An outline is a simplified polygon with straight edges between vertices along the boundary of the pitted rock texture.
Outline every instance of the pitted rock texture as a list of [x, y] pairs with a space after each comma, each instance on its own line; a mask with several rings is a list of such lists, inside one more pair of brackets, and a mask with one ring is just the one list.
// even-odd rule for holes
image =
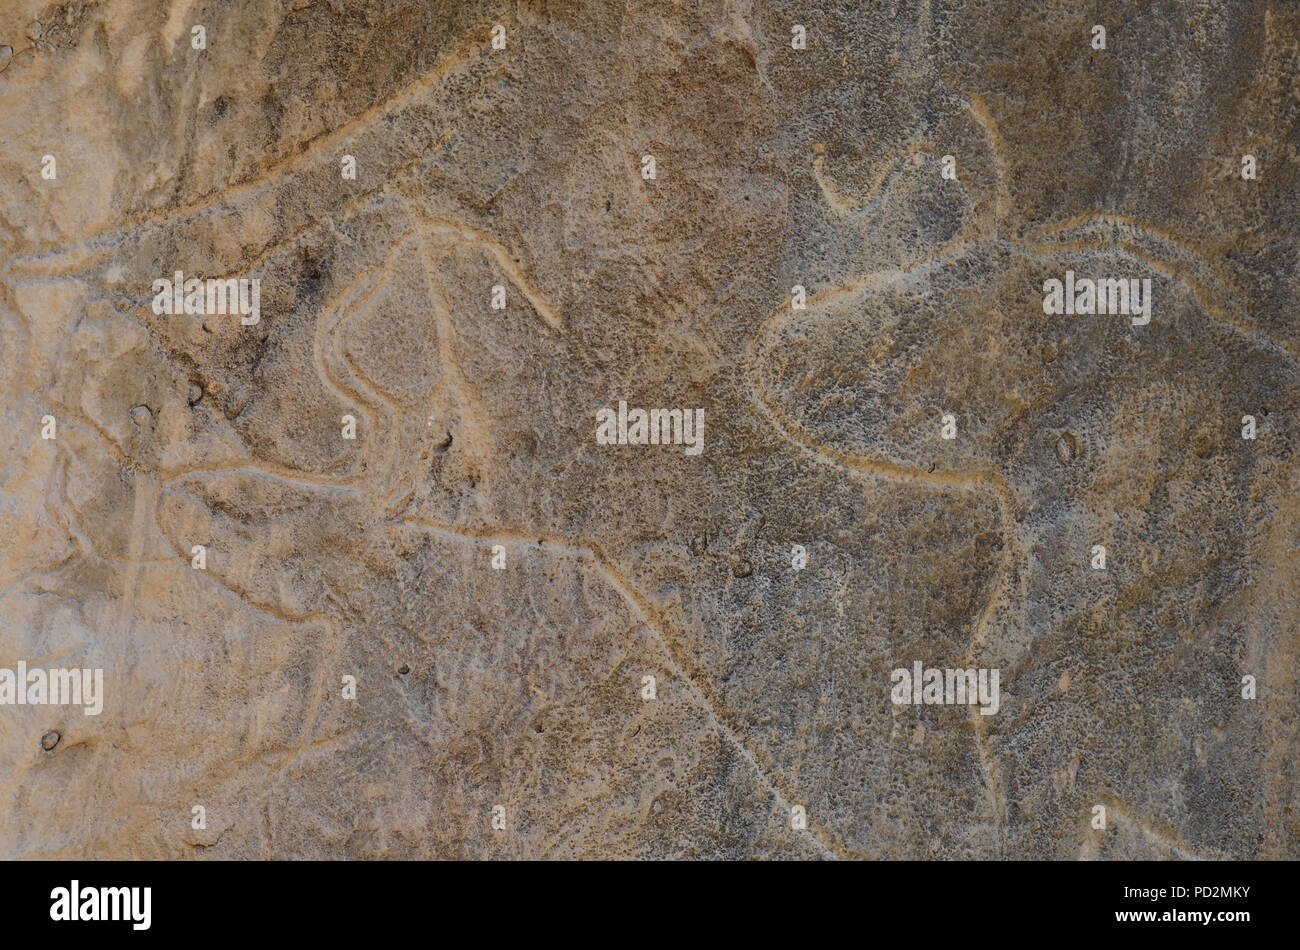
[[[1300, 855], [1298, 714], [1300, 343], [1300, 8], [1288, 0], [1207, 3], [942, 2], [251, 0], [8, 0], [0, 11], [0, 401], [8, 449], [0, 459], [0, 666], [103, 668], [105, 707], [0, 705], [0, 856], [11, 858], [1294, 858]], [[704, 450], [597, 444], [596, 411], [627, 405], [704, 409]], [[1152, 279], [1152, 319], [1043, 313], [1043, 282], [1065, 275]], [[1000, 708], [894, 704], [890, 671], [913, 665], [1000, 669]], [[260, 318], [155, 313], [152, 282], [176, 273], [261, 280]]]

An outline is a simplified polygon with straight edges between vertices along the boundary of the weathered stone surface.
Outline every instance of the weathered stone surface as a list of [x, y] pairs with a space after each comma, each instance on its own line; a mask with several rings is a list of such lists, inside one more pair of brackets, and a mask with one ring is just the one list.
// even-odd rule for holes
[[[1296, 858], [1300, 853], [1297, 775], [1299, 321], [1300, 8], [1285, 0], [1216, 4], [956, 2], [343, 2], [10, 1], [0, 9], [0, 400], [9, 451], [0, 458], [0, 666], [103, 668], [105, 707], [0, 705], [0, 855], [7, 857], [523, 857]], [[596, 411], [619, 404], [704, 409], [704, 449], [597, 445]], [[913, 665], [1000, 669], [1000, 710], [892, 703], [890, 671]], [[1042, 283], [1065, 274], [1153, 280], [1150, 324], [1115, 315], [1045, 315]], [[174, 274], [260, 279], [260, 317], [156, 314], [152, 282]], [[808, 49], [791, 49], [791, 24], [807, 27]], [[1106, 50], [1089, 44], [1094, 21], [1108, 27]]]

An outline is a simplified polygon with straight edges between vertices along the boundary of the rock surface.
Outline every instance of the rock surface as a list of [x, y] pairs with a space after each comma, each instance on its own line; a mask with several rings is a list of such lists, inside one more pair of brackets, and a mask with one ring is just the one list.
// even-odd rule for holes
[[[1298, 858], [1298, 745], [1300, 294], [1300, 7], [1284, 0], [1213, 4], [958, 2], [560, 2], [11, 0], [0, 9], [0, 399], [9, 449], [0, 460], [0, 666], [102, 668], [105, 707], [0, 705], [0, 857], [741, 858]], [[893, 703], [890, 671], [915, 663], [1001, 670], [1001, 708]], [[174, 274], [260, 279], [260, 320], [155, 313], [153, 282]], [[704, 447], [598, 445], [596, 412], [619, 404], [704, 409]], [[1066, 274], [1153, 280], [1152, 317], [1043, 314], [1043, 282]]]

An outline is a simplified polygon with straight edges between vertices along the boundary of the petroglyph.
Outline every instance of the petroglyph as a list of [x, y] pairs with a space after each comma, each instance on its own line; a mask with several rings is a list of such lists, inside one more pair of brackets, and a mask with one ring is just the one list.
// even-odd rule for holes
[[[12, 449], [0, 462], [0, 645], [7, 656], [104, 668], [107, 704], [92, 724], [3, 719], [0, 855], [114, 858], [1282, 858], [1295, 856], [1297, 509], [1296, 153], [1287, 106], [1300, 15], [1275, 4], [1129, 11], [1124, 33], [1145, 37], [1145, 66], [1092, 54], [1066, 6], [915, 4], [872, 17], [848, 3], [815, 4], [793, 32], [789, 12], [760, 2], [523, 4], [505, 14], [459, 3], [227, 4], [208, 12], [207, 50], [191, 56], [185, 16], [161, 0], [105, 0], [0, 61], [0, 406]], [[708, 446], [696, 456], [596, 443], [595, 412], [620, 404], [702, 409]], [[910, 664], [1001, 670], [999, 711], [891, 704], [889, 671]], [[1043, 282], [1066, 274], [1152, 281], [1150, 323], [1108, 312], [1044, 314]], [[259, 317], [153, 312], [151, 285], [174, 275], [259, 281]], [[209, 809], [210, 831], [176, 823], [199, 794]], [[0, 42], [27, 30], [0, 10]], [[1111, 810], [1107, 829], [1088, 827], [1095, 804]], [[487, 824], [498, 804], [511, 816], [505, 834]]]

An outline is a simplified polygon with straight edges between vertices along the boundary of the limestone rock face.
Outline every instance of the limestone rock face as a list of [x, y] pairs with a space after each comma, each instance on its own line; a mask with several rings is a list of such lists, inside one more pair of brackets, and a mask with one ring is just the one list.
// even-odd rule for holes
[[[7, 0], [0, 9], [0, 567], [0, 668], [102, 669], [102, 705], [0, 703], [0, 856], [8, 858], [1294, 858], [1300, 855], [1298, 772], [1300, 324], [1300, 7], [1286, 0], [1213, 4], [960, 2], [251, 0]], [[1046, 281], [1150, 281], [1149, 313], [1045, 313]], [[894, 676], [922, 668], [998, 671], [996, 704], [915, 702]], [[621, 401], [635, 441], [639, 409], [689, 410], [696, 444], [617, 444]], [[257, 282], [258, 311], [214, 312], [206, 290], [172, 313], [174, 276]]]

